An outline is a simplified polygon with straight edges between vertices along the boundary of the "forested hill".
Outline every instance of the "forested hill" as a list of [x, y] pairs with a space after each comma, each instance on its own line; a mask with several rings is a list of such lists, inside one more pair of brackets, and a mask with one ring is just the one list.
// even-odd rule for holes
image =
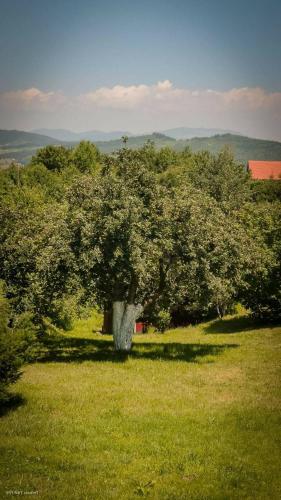
[[0, 130], [0, 147], [11, 148], [17, 146], [17, 147], [30, 145], [31, 146], [39, 146], [58, 143], [59, 145], [60, 141], [45, 135], [16, 130]]
[[[153, 134], [128, 137], [127, 142], [127, 146], [132, 149], [136, 149], [142, 146], [149, 141], [153, 142], [156, 148], [167, 147], [175, 148], [176, 140], [161, 133], [153, 133]], [[115, 139], [117, 140], [105, 141], [98, 141], [95, 143], [100, 150], [105, 153], [110, 153], [114, 151], [119, 149], [124, 146], [122, 139]]]
[[[52, 144], [53, 145], [57, 145], [61, 144], [61, 141], [45, 135], [35, 133], [16, 130], [0, 130], [0, 160], [7, 160], [7, 164], [13, 160], [23, 163], [28, 163], [33, 155], [35, 154], [38, 148]], [[64, 143], [64, 145], [68, 145], [70, 143]]]
[[229, 134], [224, 134], [222, 135], [216, 135], [212, 137], [198, 138], [194, 138], [187, 140], [180, 140], [175, 143], [175, 148], [178, 152], [188, 146], [194, 151], [204, 150], [208, 150], [213, 153], [216, 153], [221, 150], [224, 146], [229, 145], [231, 148], [237, 160], [246, 163], [249, 159], [262, 160], [281, 160], [281, 142], [250, 138], [245, 136]]
[[[207, 150], [213, 153], [220, 151], [223, 147], [227, 145], [231, 147], [237, 160], [246, 163], [249, 159], [264, 160], [281, 160], [281, 142], [257, 139], [231, 134], [216, 135], [212, 137], [196, 138], [181, 140], [176, 140], [162, 134], [155, 133], [150, 135], [133, 137], [128, 137], [127, 146], [133, 149], [138, 148], [148, 140], [152, 140], [156, 147], [161, 147], [170, 146], [179, 152], [189, 146], [192, 151]], [[115, 141], [97, 142], [96, 144], [102, 152], [110, 153], [122, 146], [122, 140], [113, 140]]]
[[[127, 144], [129, 148], [135, 149], [140, 147], [148, 141], [152, 141], [157, 148], [166, 147], [170, 147], [180, 151], [189, 146], [192, 151], [207, 150], [213, 153], [217, 152], [227, 145], [231, 147], [237, 160], [245, 164], [249, 159], [264, 160], [281, 160], [281, 142], [257, 139], [247, 137], [233, 134], [225, 134], [215, 135], [211, 137], [200, 137], [182, 140], [177, 140], [160, 133], [154, 133], [149, 135], [133, 136], [128, 137]], [[63, 142], [47, 136], [38, 134], [14, 130], [10, 131], [4, 130], [0, 130], [0, 160], [7, 158], [14, 159], [23, 163], [27, 163], [36, 152], [37, 149], [48, 144], [62, 144], [68, 147], [74, 146], [79, 141], [71, 142]], [[124, 146], [122, 139], [116, 139], [108, 141], [97, 141], [96, 144], [102, 153], [110, 153]]]

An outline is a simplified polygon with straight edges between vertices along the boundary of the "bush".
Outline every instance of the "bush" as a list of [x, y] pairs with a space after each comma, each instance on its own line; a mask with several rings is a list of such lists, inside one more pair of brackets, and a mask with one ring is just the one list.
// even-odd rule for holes
[[70, 161], [70, 150], [69, 150], [63, 146], [51, 145], [42, 148], [38, 150], [36, 154], [32, 159], [32, 164], [43, 164], [48, 170], [61, 171], [69, 165]]
[[79, 171], [85, 173], [89, 173], [94, 172], [97, 168], [98, 163], [100, 160], [100, 154], [96, 146], [89, 141], [81, 141], [78, 146], [76, 146], [72, 152], [72, 162]]
[[163, 333], [169, 328], [171, 321], [171, 316], [169, 311], [163, 309], [159, 311], [155, 319], [154, 323], [157, 330], [158, 331], [162, 333]]
[[63, 297], [54, 301], [53, 315], [49, 318], [55, 326], [62, 329], [66, 331], [70, 331], [73, 327], [74, 322], [79, 316], [80, 310], [82, 309], [79, 305], [80, 294], [78, 293], [71, 295], [66, 295]]
[[[35, 334], [34, 327], [30, 327], [30, 319], [25, 314], [13, 321], [9, 302], [5, 295], [3, 284], [0, 284], [0, 402], [9, 399], [8, 388], [9, 385], [16, 382], [21, 375], [21, 368], [25, 361], [29, 361], [35, 357]], [[13, 326], [10, 325], [14, 322]]]

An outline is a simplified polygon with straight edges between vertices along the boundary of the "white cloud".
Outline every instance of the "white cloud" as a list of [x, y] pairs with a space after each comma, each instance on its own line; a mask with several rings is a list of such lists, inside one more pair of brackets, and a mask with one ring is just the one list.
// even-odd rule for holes
[[204, 90], [174, 87], [168, 79], [149, 86], [144, 84], [128, 86], [117, 85], [113, 87], [102, 87], [93, 91], [79, 96], [78, 100], [81, 103], [98, 107], [125, 109], [137, 109], [143, 107], [148, 107], [152, 110], [195, 110], [210, 110], [219, 112], [235, 108], [241, 108], [250, 110], [263, 109], [272, 109], [281, 108], [281, 92], [270, 93], [259, 87], [255, 87], [234, 88], [227, 91], [218, 91], [210, 89]]
[[226, 90], [183, 88], [175, 86], [168, 79], [151, 85], [141, 84], [127, 86], [119, 84], [112, 87], [101, 87], [77, 96], [69, 97], [58, 91], [43, 91], [34, 87], [27, 89], [0, 93], [1, 128], [12, 126], [17, 128], [48, 127], [57, 127], [79, 129], [99, 128], [108, 130], [113, 128], [129, 130], [136, 132], [158, 130], [180, 126], [226, 128], [250, 135], [273, 138], [281, 140], [281, 92], [271, 92], [259, 87], [243, 87]]
[[141, 104], [145, 99], [149, 97], [150, 91], [150, 87], [146, 85], [142, 84], [138, 85], [127, 86], [117, 85], [111, 88], [102, 87], [92, 92], [86, 93], [88, 94], [83, 94], [78, 98], [81, 103], [90, 104], [103, 107], [122, 108], [133, 108]]
[[144, 84], [127, 86], [117, 85], [113, 87], [103, 87], [88, 93], [80, 95], [78, 99], [80, 103], [89, 104], [101, 107], [125, 109], [134, 109], [149, 104], [154, 101], [161, 101], [165, 100], [172, 95], [176, 97], [178, 90], [173, 88], [172, 83], [168, 80], [160, 81], [157, 84], [149, 86]]
[[63, 93], [59, 91], [55, 92], [45, 92], [33, 87], [23, 90], [11, 91], [0, 93], [0, 103], [3, 107], [22, 110], [26, 110], [30, 109], [35, 110], [39, 110], [52, 111], [65, 102], [66, 98]]
[[226, 110], [232, 108], [241, 108], [250, 110], [281, 108], [281, 92], [270, 93], [259, 87], [252, 87], [234, 88], [227, 91], [218, 91], [210, 89], [204, 90], [174, 87], [171, 81], [165, 80], [153, 85], [142, 84], [126, 86], [118, 85], [111, 87], [102, 87], [74, 98], [67, 97], [60, 91], [53, 91], [45, 92], [34, 87], [27, 89], [0, 93], [0, 105], [20, 109], [35, 109], [52, 110], [63, 104], [72, 105], [83, 105], [96, 107], [122, 109], [138, 109], [147, 106], [151, 109], [177, 110], [190, 109], [205, 109], [209, 107], [217, 111]]
[[167, 80], [163, 81], [159, 81], [156, 87], [159, 91], [166, 91], [171, 89], [172, 87], [173, 86], [171, 81]]

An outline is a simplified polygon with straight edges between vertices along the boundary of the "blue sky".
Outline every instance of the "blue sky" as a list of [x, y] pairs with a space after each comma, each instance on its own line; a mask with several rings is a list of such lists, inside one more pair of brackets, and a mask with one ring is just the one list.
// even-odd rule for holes
[[[101, 88], [111, 89], [118, 85], [123, 88], [144, 85], [154, 89], [158, 82], [170, 81], [175, 89], [186, 89], [197, 92], [211, 90], [224, 93], [232, 89], [261, 88], [267, 97], [281, 92], [281, 2], [277, 0], [238, 0], [234, 1], [208, 0], [141, 1], [83, 0], [0, 0], [0, 92], [1, 126], [17, 126], [24, 128], [70, 124], [72, 128], [103, 128], [107, 129], [124, 127], [138, 130], [156, 127], [165, 119], [164, 128], [176, 125], [176, 109], [159, 117], [160, 108], [151, 116], [142, 109], [101, 104], [96, 99], [91, 103], [96, 118], [91, 120], [85, 109], [77, 107], [77, 98], [91, 94]], [[214, 114], [214, 126], [218, 126], [220, 116], [222, 127], [233, 124], [235, 129], [245, 122], [245, 131], [258, 135], [264, 131], [251, 129], [261, 113], [256, 110], [253, 118], [244, 117], [235, 109], [230, 118], [222, 120], [221, 113]], [[210, 113], [210, 104], [198, 108], [199, 119], [193, 119], [188, 104], [186, 117], [180, 113], [178, 125], [210, 125], [209, 115], [204, 118], [204, 111]], [[38, 104], [28, 106], [25, 97], [23, 109], [11, 104], [14, 92], [24, 91], [30, 89], [36, 89], [44, 94], [34, 97]], [[275, 116], [268, 129], [271, 136], [279, 123]], [[43, 97], [50, 93], [59, 94], [61, 98], [56, 106], [53, 97]], [[53, 102], [48, 110], [46, 103], [48, 99]], [[41, 110], [38, 101], [45, 103]], [[197, 113], [192, 104], [192, 113]], [[16, 94], [17, 102], [20, 95]]]

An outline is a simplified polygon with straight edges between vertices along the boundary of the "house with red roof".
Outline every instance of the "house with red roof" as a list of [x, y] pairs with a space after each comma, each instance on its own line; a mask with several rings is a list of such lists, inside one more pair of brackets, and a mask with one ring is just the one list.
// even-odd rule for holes
[[253, 180], [271, 180], [269, 179], [277, 180], [281, 180], [281, 161], [260, 161], [250, 160], [248, 162], [247, 169], [251, 174]]

